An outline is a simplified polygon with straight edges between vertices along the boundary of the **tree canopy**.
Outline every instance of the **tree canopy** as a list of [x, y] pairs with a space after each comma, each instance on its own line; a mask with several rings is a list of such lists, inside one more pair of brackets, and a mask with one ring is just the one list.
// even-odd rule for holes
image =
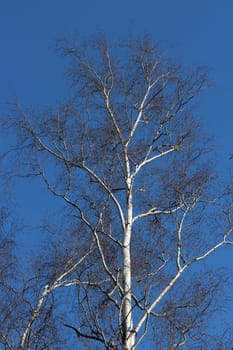
[[[155, 349], [204, 349], [212, 342], [211, 349], [219, 349], [221, 339], [216, 340], [208, 329], [210, 314], [216, 311], [218, 298], [228, 277], [227, 271], [209, 267], [204, 262], [218, 249], [232, 244], [232, 187], [226, 183], [220, 186], [214, 169], [212, 147], [199, 119], [195, 115], [195, 104], [200, 94], [208, 85], [206, 68], [192, 70], [179, 66], [162, 55], [149, 37], [145, 36], [141, 39], [109, 44], [103, 37], [83, 41], [63, 39], [57, 42], [57, 51], [68, 60], [67, 76], [71, 87], [70, 97], [58, 105], [39, 110], [22, 106], [17, 102], [11, 103], [8, 116], [1, 120], [2, 131], [14, 133], [15, 142], [14, 150], [7, 154], [8, 160], [6, 174], [42, 180], [49, 193], [64, 204], [57, 220], [47, 220], [40, 225], [46, 234], [46, 243], [23, 272], [17, 273], [12, 287], [5, 281], [3, 286], [11, 288], [12, 297], [2, 311], [4, 327], [0, 331], [0, 341], [4, 349], [63, 349], [68, 347], [133, 350], [148, 343]], [[11, 243], [3, 240], [4, 247]]]

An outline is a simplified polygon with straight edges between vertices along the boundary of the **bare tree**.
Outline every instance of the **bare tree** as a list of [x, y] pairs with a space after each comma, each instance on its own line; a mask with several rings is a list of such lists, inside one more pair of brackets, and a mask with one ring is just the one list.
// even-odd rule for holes
[[[41, 177], [51, 194], [65, 203], [64, 217], [65, 223], [44, 260], [43, 270], [44, 276], [38, 275], [41, 287], [31, 302], [31, 308], [20, 329], [18, 349], [47, 349], [50, 345], [46, 341], [47, 334], [42, 332], [42, 326], [56, 322], [56, 308], [63, 310], [72, 304], [73, 315], [61, 319], [67, 332], [77, 337], [77, 342], [93, 342], [98, 348], [132, 350], [137, 348], [146, 335], [151, 338], [154, 333], [154, 346], [158, 349], [178, 349], [189, 342], [194, 343], [201, 338], [204, 319], [213, 302], [224, 276], [215, 271], [200, 273], [199, 264], [221, 247], [232, 244], [232, 201], [230, 192], [218, 193], [211, 161], [210, 147], [198, 121], [193, 115], [193, 102], [207, 85], [205, 68], [188, 72], [161, 56], [149, 38], [111, 45], [102, 38], [79, 43], [63, 40], [58, 43], [58, 50], [69, 59], [68, 75], [73, 91], [71, 98], [57, 108], [49, 108], [40, 112], [13, 103], [9, 116], [3, 122], [3, 127], [15, 130], [17, 136], [16, 149], [17, 158], [14, 162], [14, 170], [20, 176]], [[166, 329], [166, 337], [160, 338], [161, 329]], [[71, 297], [65, 300], [68, 289]]]

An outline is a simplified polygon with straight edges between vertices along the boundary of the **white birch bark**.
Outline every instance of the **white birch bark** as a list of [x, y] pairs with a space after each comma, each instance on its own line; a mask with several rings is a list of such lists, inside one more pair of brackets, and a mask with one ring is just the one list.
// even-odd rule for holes
[[132, 191], [132, 187], [131, 180], [129, 177], [127, 180], [127, 219], [125, 231], [122, 251], [123, 259], [123, 279], [124, 297], [122, 302], [123, 306], [122, 318], [123, 328], [123, 343], [126, 350], [131, 350], [134, 344], [134, 338], [132, 335], [133, 324], [132, 305], [132, 292], [131, 279], [132, 281], [131, 274], [131, 250], [130, 252], [131, 245], [132, 223], [133, 214]]

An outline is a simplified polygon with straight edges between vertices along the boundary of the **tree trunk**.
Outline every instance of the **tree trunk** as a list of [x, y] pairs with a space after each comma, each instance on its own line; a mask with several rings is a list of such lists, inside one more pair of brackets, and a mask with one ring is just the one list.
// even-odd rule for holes
[[132, 223], [133, 206], [132, 201], [132, 188], [131, 179], [128, 179], [127, 184], [128, 187], [127, 192], [127, 219], [124, 236], [123, 249], [123, 286], [124, 294], [122, 303], [123, 308], [122, 313], [122, 325], [123, 345], [125, 350], [132, 350], [134, 345], [135, 339], [134, 333], [132, 333], [133, 326], [132, 303], [131, 277], [131, 245]]

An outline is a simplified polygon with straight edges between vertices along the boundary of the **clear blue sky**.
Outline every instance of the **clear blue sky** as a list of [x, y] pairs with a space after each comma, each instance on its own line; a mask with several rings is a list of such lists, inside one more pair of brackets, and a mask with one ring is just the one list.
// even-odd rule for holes
[[[228, 0], [103, 0], [9, 0], [1, 1], [0, 20], [0, 113], [4, 113], [4, 103], [16, 95], [23, 104], [41, 106], [58, 102], [67, 92], [63, 77], [64, 69], [64, 62], [54, 54], [51, 48], [56, 38], [64, 34], [72, 34], [76, 32], [86, 36], [94, 34], [97, 30], [102, 29], [110, 40], [124, 38], [130, 34], [135, 35], [147, 32], [151, 34], [152, 38], [162, 46], [168, 54], [187, 66], [206, 65], [210, 70], [210, 76], [214, 83], [213, 87], [205, 94], [201, 100], [198, 112], [202, 119], [206, 129], [216, 137], [222, 167], [227, 168], [230, 163], [228, 157], [233, 151], [232, 133], [233, 125], [232, 105], [233, 91], [233, 0]], [[26, 185], [19, 192], [19, 206], [27, 217], [31, 207], [30, 218], [36, 218], [44, 197], [41, 191], [40, 200], [36, 201], [37, 190], [23, 191], [28, 189]], [[226, 258], [228, 266], [232, 264], [232, 259], [229, 254]], [[6, 147], [0, 139], [1, 148]]]

